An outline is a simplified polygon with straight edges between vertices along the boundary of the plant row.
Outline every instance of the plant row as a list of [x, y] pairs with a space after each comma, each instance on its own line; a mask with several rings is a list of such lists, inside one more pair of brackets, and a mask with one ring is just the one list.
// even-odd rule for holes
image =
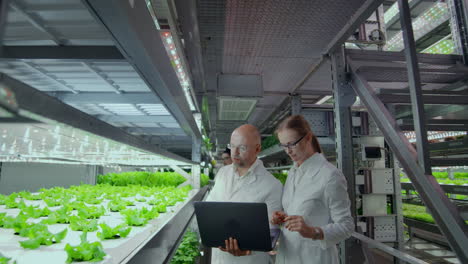
[[[42, 189], [37, 194], [24, 191], [7, 195], [0, 195], [0, 204], [6, 209], [16, 209], [20, 212], [16, 215], [9, 214], [9, 210], [0, 214], [0, 228], [13, 230], [14, 234], [26, 239], [19, 242], [20, 246], [26, 249], [36, 249], [40, 247], [59, 243], [65, 239], [69, 230], [83, 232], [80, 245], [75, 246], [66, 243], [65, 250], [68, 255], [67, 262], [76, 261], [98, 261], [103, 259], [105, 254], [99, 241], [93, 243], [86, 241], [86, 232], [96, 232], [97, 237], [102, 240], [124, 238], [130, 234], [132, 226], [144, 226], [151, 220], [158, 217], [160, 213], [165, 213], [168, 207], [185, 200], [192, 187], [188, 185], [183, 188], [167, 187], [155, 187], [131, 185], [125, 186], [113, 186], [106, 184], [102, 184], [94, 186], [89, 185], [73, 186], [67, 189], [59, 187], [48, 189]], [[99, 218], [103, 216], [115, 216], [116, 212], [123, 219], [122, 223], [116, 226], [110, 226]], [[55, 233], [49, 232], [48, 225], [54, 224], [69, 224], [62, 231]]]

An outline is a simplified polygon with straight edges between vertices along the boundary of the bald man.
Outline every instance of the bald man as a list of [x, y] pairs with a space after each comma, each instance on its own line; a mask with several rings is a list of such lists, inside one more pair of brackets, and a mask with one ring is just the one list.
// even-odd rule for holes
[[[282, 187], [281, 183], [268, 172], [263, 165], [262, 161], [257, 158], [257, 154], [261, 151], [261, 140], [259, 130], [254, 126], [246, 124], [239, 127], [233, 131], [230, 141], [231, 156], [233, 164], [222, 167], [216, 176], [216, 182], [206, 201], [243, 202], [247, 202], [266, 203], [268, 211], [269, 218], [275, 210], [281, 209]], [[243, 251], [238, 248], [237, 240], [226, 238], [226, 243], [225, 247], [217, 249], [213, 249], [212, 258], [212, 263], [239, 263], [246, 264], [269, 263], [271, 257], [265, 252], [259, 252]], [[253, 222], [257, 219], [251, 219]]]

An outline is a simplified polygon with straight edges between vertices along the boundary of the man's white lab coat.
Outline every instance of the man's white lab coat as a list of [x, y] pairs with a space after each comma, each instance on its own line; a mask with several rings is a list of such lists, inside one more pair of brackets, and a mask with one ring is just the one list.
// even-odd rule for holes
[[355, 227], [350, 212], [350, 202], [348, 197], [346, 180], [340, 171], [326, 160], [322, 154], [316, 153], [308, 159], [298, 168], [296, 163], [290, 170], [283, 192], [282, 204], [285, 212], [289, 215], [298, 215], [303, 216], [306, 224], [310, 226], [321, 227], [324, 233], [324, 240], [314, 240], [302, 237], [298, 232], [291, 232], [284, 228], [282, 229], [276, 261], [277, 264], [305, 263], [332, 264], [339, 264], [336, 244], [349, 237]]
[[[268, 217], [271, 221], [271, 216], [274, 211], [282, 210], [281, 205], [282, 186], [280, 182], [269, 173], [265, 168], [262, 161], [257, 159], [245, 175], [240, 177], [235, 170], [232, 164], [221, 168], [216, 177], [215, 184], [206, 201], [252, 202], [267, 203]], [[229, 264], [233, 263], [246, 264], [258, 264], [269, 263], [270, 257], [266, 252], [254, 252], [249, 256], [242, 256], [238, 257], [222, 251], [218, 249], [213, 248], [212, 253], [212, 264]], [[251, 219], [251, 221], [256, 221], [256, 219]]]

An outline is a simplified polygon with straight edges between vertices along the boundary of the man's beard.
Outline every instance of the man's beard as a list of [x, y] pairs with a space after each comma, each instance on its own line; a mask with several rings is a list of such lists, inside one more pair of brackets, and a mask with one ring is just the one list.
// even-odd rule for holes
[[245, 162], [238, 157], [232, 157], [238, 159], [239, 159], [239, 163], [236, 163], [233, 159], [233, 164], [232, 162], [233, 166], [237, 169], [238, 168], [244, 168], [245, 166]]

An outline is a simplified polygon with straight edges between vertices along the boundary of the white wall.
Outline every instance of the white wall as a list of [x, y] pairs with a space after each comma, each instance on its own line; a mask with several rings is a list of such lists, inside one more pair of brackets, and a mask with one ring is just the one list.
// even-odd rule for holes
[[51, 164], [48, 163], [2, 163], [0, 178], [0, 194], [8, 194], [23, 190], [35, 192], [41, 188], [51, 188], [56, 186], [67, 187], [74, 185], [78, 185], [82, 183], [91, 184], [95, 184], [96, 180], [96, 166], [86, 165]]

